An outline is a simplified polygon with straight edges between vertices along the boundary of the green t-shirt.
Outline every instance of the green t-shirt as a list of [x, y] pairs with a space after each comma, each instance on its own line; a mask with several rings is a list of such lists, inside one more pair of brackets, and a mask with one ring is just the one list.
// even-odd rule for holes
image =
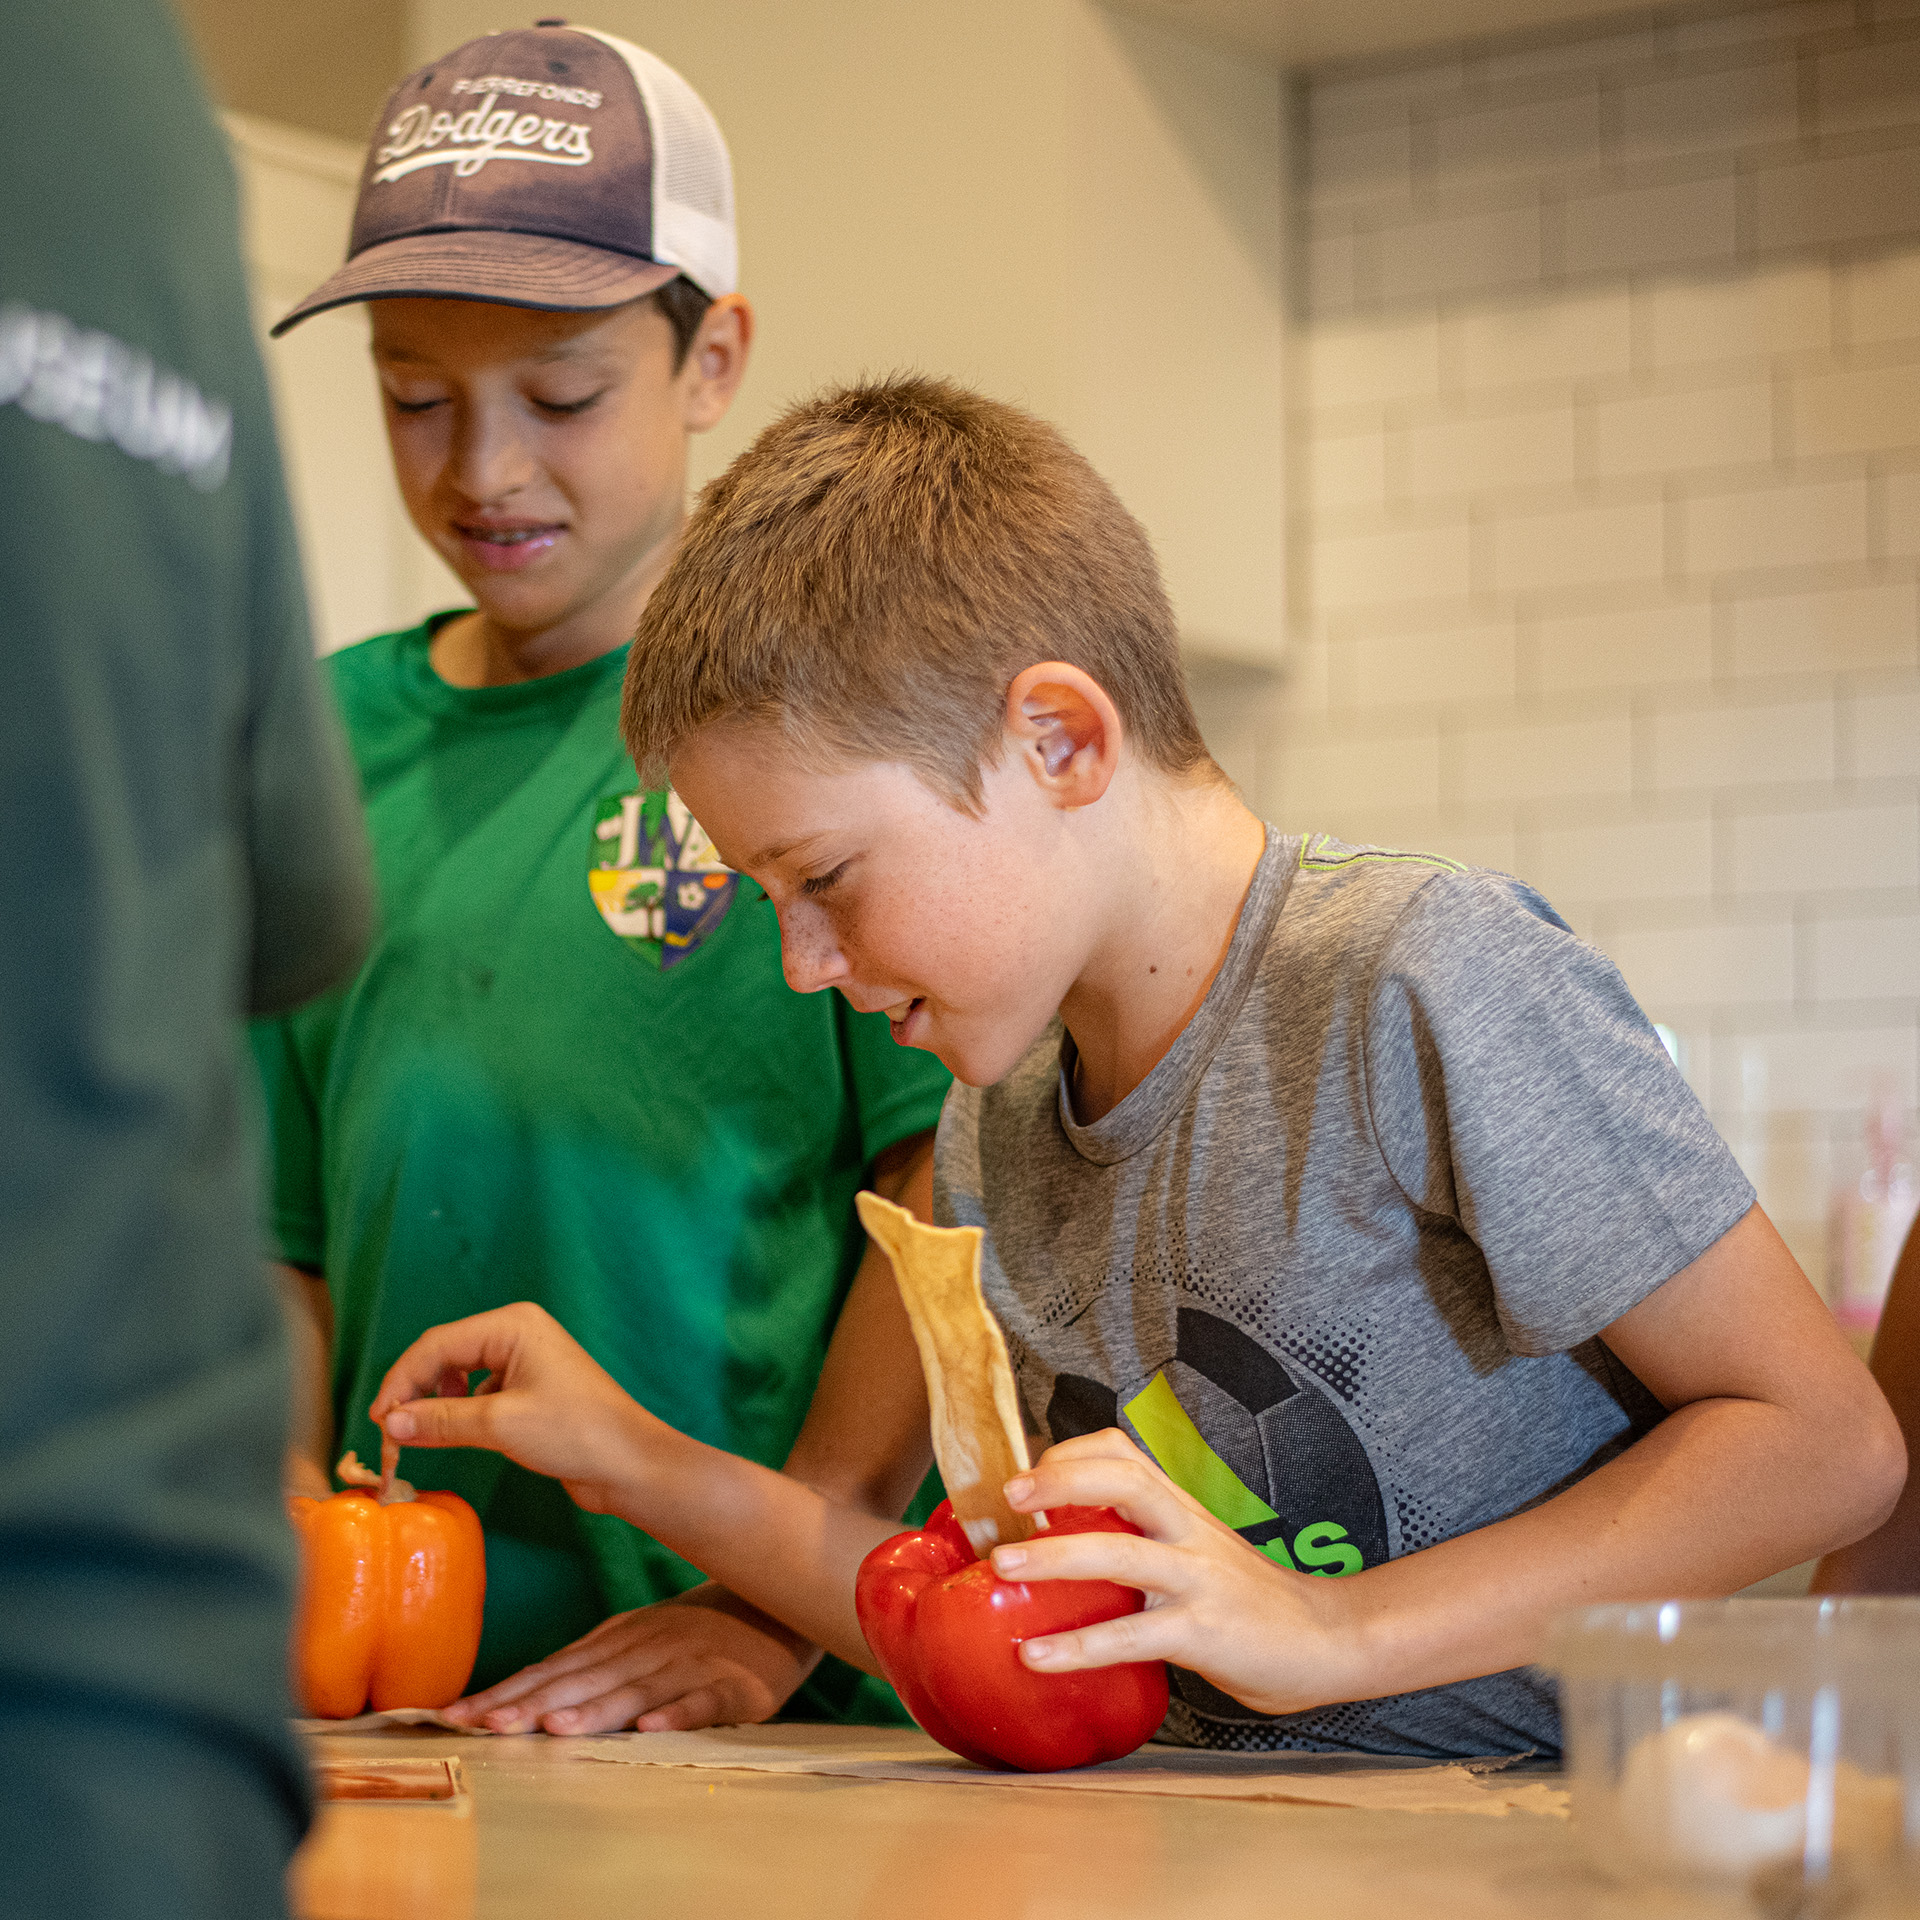
[[[644, 1405], [685, 1433], [770, 1465], [781, 1463], [803, 1420], [839, 1305], [862, 1251], [851, 1200], [876, 1154], [936, 1122], [949, 1077], [931, 1056], [897, 1048], [882, 1017], [853, 1014], [839, 994], [797, 995], [783, 983], [776, 916], [756, 885], [724, 868], [675, 795], [642, 792], [617, 730], [624, 650], [543, 680], [478, 690], [452, 687], [429, 664], [432, 623], [348, 648], [327, 663], [362, 776], [385, 920], [369, 961], [348, 990], [257, 1033], [275, 1147], [273, 1228], [284, 1258], [325, 1271], [336, 1310], [335, 1410], [340, 1444], [366, 1456], [379, 1440], [365, 1412], [387, 1367], [426, 1327], [524, 1298], [542, 1304]], [[482, 1451], [408, 1454], [407, 1476], [469, 1498], [488, 1529], [488, 1604], [476, 1683], [488, 1684], [572, 1640], [608, 1615], [683, 1589], [699, 1576], [626, 1522], [577, 1511], [559, 1485]], [[892, 1705], [874, 1683], [854, 1711]]]

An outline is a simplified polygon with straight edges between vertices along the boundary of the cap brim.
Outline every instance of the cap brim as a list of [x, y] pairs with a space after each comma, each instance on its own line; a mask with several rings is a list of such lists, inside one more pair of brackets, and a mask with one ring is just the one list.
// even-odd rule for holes
[[347, 304], [382, 298], [421, 297], [469, 300], [557, 311], [588, 311], [622, 305], [659, 289], [679, 275], [679, 268], [544, 235], [488, 230], [466, 230], [409, 236], [373, 245], [354, 257], [271, 328], [274, 338], [316, 313]]

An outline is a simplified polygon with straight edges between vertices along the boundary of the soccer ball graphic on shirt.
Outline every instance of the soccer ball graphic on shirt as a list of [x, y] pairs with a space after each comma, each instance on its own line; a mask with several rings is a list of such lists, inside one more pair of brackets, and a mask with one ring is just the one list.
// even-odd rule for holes
[[1327, 1392], [1300, 1367], [1291, 1368], [1239, 1327], [1197, 1307], [1178, 1308], [1172, 1350], [1141, 1379], [1113, 1386], [1072, 1373], [1056, 1375], [1046, 1413], [1053, 1441], [1115, 1425], [1128, 1431], [1186, 1491], [1280, 1565], [1327, 1576], [1354, 1572], [1389, 1557], [1385, 1504], [1372, 1461]]
[[[1113, 1386], [1077, 1373], [1056, 1374], [1045, 1412], [1054, 1443], [1079, 1434], [1119, 1426], [1148, 1451], [1179, 1486], [1276, 1563], [1312, 1575], [1337, 1578], [1390, 1557], [1383, 1491], [1367, 1452], [1329, 1394], [1302, 1368], [1289, 1366], [1239, 1327], [1203, 1309], [1184, 1305], [1176, 1311], [1171, 1350], [1144, 1375]], [[1175, 1667], [1169, 1676], [1177, 1698], [1211, 1719], [1244, 1722], [1264, 1720], [1194, 1673]]]
[[717, 930], [738, 892], [738, 880], [678, 795], [668, 788], [603, 796], [596, 805], [588, 879], [591, 896], [606, 925], [645, 961], [668, 969], [694, 952]]

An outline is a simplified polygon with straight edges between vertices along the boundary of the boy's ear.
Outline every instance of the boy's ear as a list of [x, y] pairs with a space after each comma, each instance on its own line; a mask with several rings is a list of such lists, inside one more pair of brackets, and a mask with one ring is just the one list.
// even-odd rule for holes
[[698, 432], [711, 428], [724, 416], [744, 376], [754, 328], [752, 309], [741, 295], [733, 294], [716, 299], [703, 314], [682, 370], [688, 376], [686, 424], [689, 431]]
[[1006, 700], [1006, 725], [1014, 746], [1036, 780], [1064, 809], [1088, 805], [1104, 796], [1118, 768], [1125, 731], [1114, 703], [1101, 684], [1082, 669], [1062, 662], [1044, 662], [1025, 669], [1010, 685]]

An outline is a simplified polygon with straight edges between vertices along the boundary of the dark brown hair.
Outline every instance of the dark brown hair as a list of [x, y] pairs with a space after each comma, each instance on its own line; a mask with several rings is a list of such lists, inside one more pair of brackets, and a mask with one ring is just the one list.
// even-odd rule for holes
[[675, 343], [673, 368], [676, 375], [684, 364], [701, 322], [713, 302], [710, 296], [681, 274], [655, 291], [650, 297], [672, 326]]
[[905, 376], [828, 392], [785, 412], [704, 493], [673, 563], [647, 603], [630, 657], [623, 699], [623, 734], [647, 778], [696, 730], [725, 718], [774, 723], [810, 763], [899, 760], [956, 807], [978, 809], [982, 767], [1000, 757], [1007, 687], [1026, 666], [1057, 659], [1086, 670], [1111, 696], [1137, 754], [1174, 775], [1214, 771], [1190, 704], [1173, 616], [1145, 533], [1088, 463], [1048, 423], [935, 378]]

